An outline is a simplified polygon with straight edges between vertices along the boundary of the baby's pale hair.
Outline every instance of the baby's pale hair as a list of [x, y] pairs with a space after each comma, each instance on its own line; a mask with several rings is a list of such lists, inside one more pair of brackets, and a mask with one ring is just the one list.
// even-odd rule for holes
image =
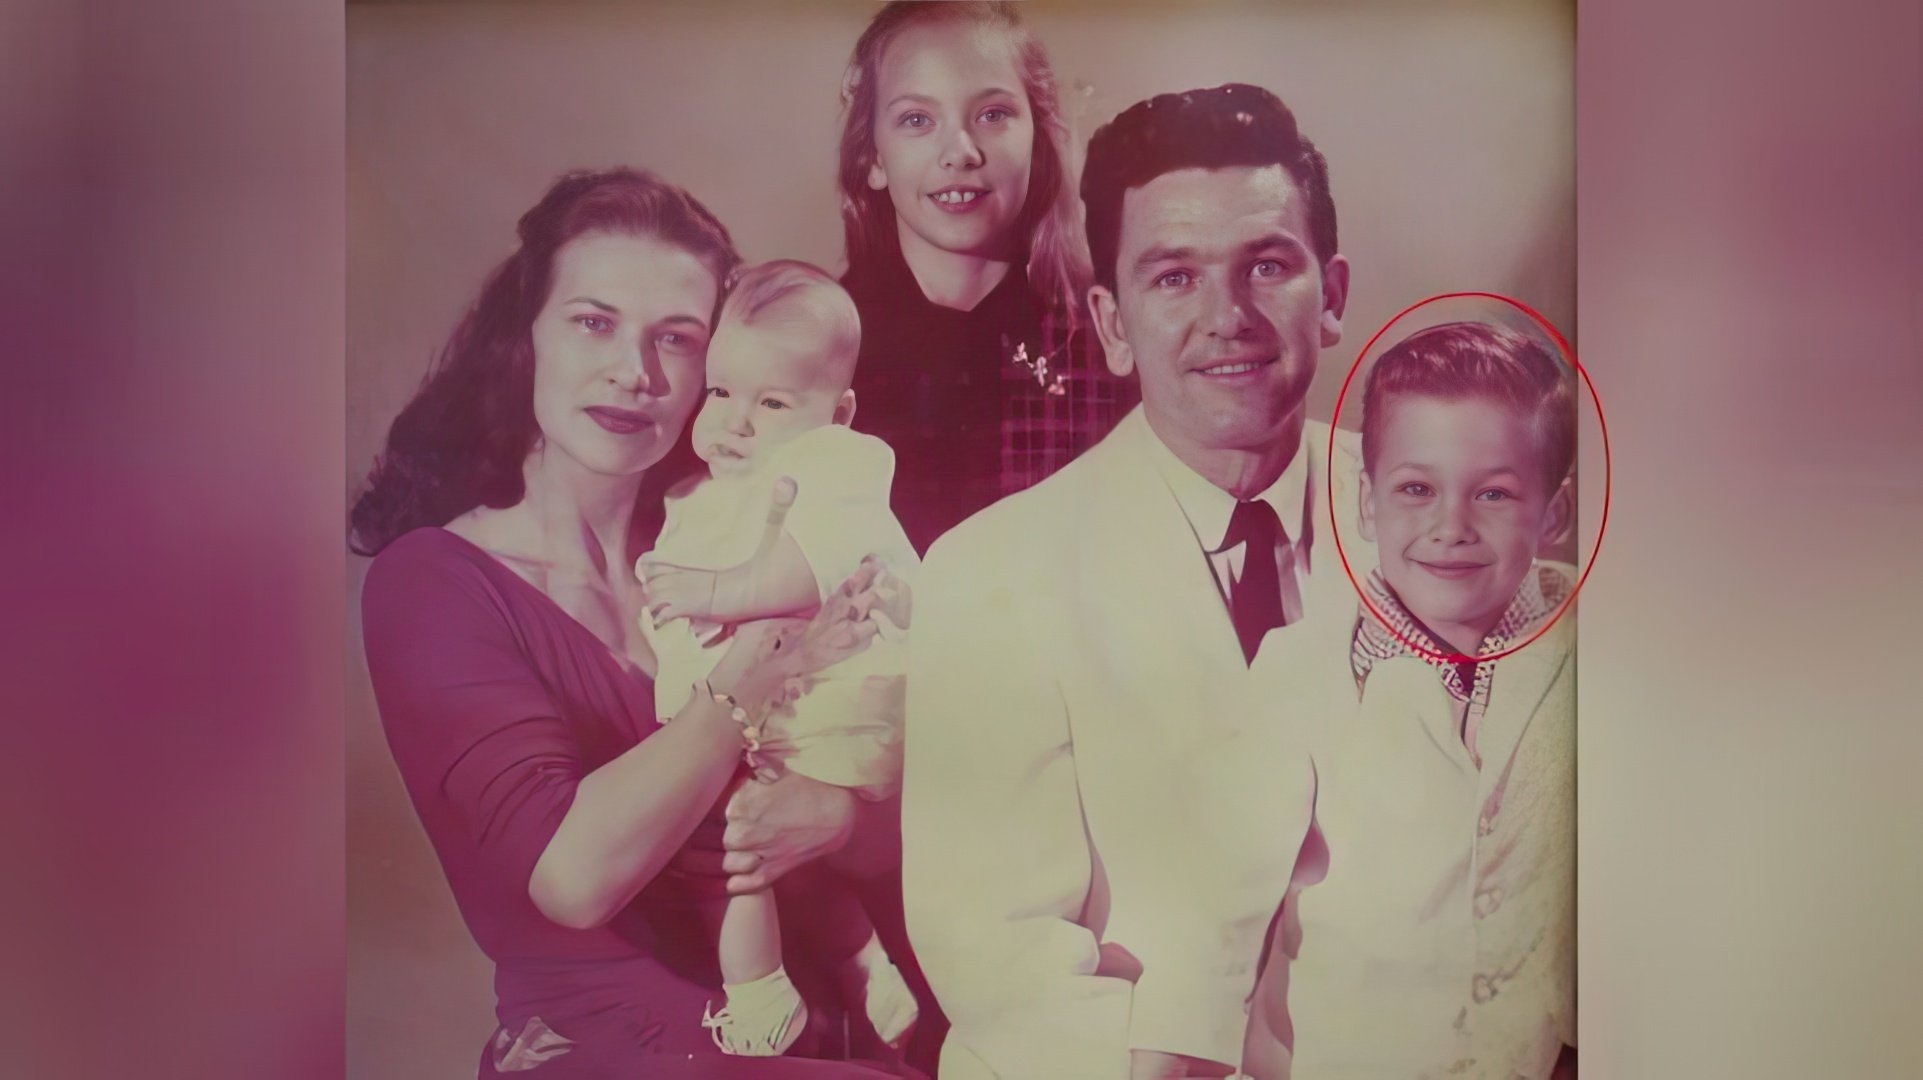
[[1498, 324], [1466, 321], [1440, 325], [1421, 330], [1388, 349], [1372, 366], [1364, 389], [1362, 447], [1364, 470], [1373, 475], [1391, 400], [1398, 395], [1455, 400], [1478, 398], [1493, 401], [1511, 410], [1531, 431], [1547, 487], [1553, 491], [1569, 474], [1575, 459], [1575, 391], [1572, 371], [1528, 335]]
[[778, 259], [752, 266], [739, 272], [724, 302], [720, 314], [720, 323], [735, 322], [743, 326], [781, 326], [818, 335], [823, 376], [842, 390], [850, 385], [861, 344], [860, 319], [852, 297], [830, 273], [814, 265], [800, 260]]

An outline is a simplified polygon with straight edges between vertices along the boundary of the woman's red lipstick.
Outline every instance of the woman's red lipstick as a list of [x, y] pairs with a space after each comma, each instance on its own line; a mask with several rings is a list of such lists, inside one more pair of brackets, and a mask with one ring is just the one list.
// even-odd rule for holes
[[623, 435], [635, 433], [653, 425], [653, 421], [641, 412], [606, 406], [594, 406], [585, 410], [599, 425], [609, 432]]

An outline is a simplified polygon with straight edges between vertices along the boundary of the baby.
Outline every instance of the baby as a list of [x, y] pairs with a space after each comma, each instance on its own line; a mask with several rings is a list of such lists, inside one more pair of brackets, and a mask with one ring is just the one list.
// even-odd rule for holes
[[[691, 427], [692, 442], [708, 470], [670, 490], [658, 544], [637, 564], [653, 618], [642, 625], [658, 657], [657, 705], [661, 715], [673, 715], [713, 669], [730, 624], [811, 611], [872, 554], [903, 581], [919, 566], [914, 550], [888, 505], [894, 457], [885, 443], [847, 428], [856, 408], [850, 384], [861, 338], [854, 302], [833, 278], [814, 266], [784, 259], [744, 270], [724, 303], [707, 357], [707, 395]], [[863, 653], [822, 673], [800, 696], [745, 731], [749, 762], [764, 779], [785, 769], [877, 799], [892, 796], [900, 784], [904, 646], [896, 624], [907, 623], [905, 611], [876, 612], [884, 631]], [[807, 1009], [784, 968], [775, 897], [765, 891], [731, 898], [719, 923], [719, 959], [728, 1003], [702, 1020], [720, 1047], [730, 1054], [772, 1056], [786, 1051], [807, 1025]], [[897, 1046], [918, 1015], [914, 1000], [849, 886], [837, 879], [825, 890], [817, 917], [835, 922], [831, 939], [866, 941], [843, 966], [842, 976], [883, 1041]]]
[[1247, 1070], [1256, 1077], [1549, 1077], [1564, 1044], [1574, 1044], [1574, 639], [1566, 619], [1524, 648], [1498, 660], [1479, 660], [1527, 642], [1556, 611], [1573, 587], [1569, 568], [1538, 561], [1537, 552], [1564, 539], [1573, 517], [1574, 389], [1570, 371], [1525, 335], [1498, 325], [1464, 322], [1423, 329], [1382, 354], [1364, 390], [1360, 531], [1379, 551], [1349, 652], [1361, 706], [1318, 753], [1317, 825], [1329, 852], [1325, 879], [1290, 894], [1252, 1004]]

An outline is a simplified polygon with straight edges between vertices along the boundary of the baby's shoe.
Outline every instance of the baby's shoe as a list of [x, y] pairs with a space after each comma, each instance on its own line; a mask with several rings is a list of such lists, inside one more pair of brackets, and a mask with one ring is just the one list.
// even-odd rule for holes
[[896, 966], [891, 962], [877, 935], [872, 935], [860, 951], [843, 965], [842, 978], [849, 996], [860, 1002], [871, 1025], [884, 1043], [898, 1049], [920, 1013], [912, 993]]
[[767, 976], [742, 984], [724, 984], [727, 1002], [719, 1013], [704, 1009], [703, 1026], [709, 1029], [716, 1045], [726, 1054], [744, 1056], [778, 1056], [791, 1047], [804, 1029], [808, 1018], [805, 1004], [783, 968], [778, 967]]

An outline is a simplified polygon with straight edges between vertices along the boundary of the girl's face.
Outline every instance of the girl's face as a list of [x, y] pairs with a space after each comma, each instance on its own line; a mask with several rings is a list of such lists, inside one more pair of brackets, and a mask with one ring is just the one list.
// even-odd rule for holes
[[877, 157], [867, 177], [870, 188], [889, 192], [904, 249], [917, 243], [950, 253], [1005, 259], [1014, 254], [1013, 232], [1027, 198], [1035, 136], [1034, 119], [1021, 80], [1014, 44], [1006, 32], [957, 22], [907, 28], [886, 47], [879, 62], [874, 136]]
[[592, 473], [608, 476], [634, 476], [660, 460], [680, 435], [702, 394], [704, 362], [719, 285], [706, 262], [684, 249], [652, 237], [595, 233], [573, 238], [555, 253], [550, 294], [531, 326], [534, 355], [534, 413], [547, 450], [559, 452]]

